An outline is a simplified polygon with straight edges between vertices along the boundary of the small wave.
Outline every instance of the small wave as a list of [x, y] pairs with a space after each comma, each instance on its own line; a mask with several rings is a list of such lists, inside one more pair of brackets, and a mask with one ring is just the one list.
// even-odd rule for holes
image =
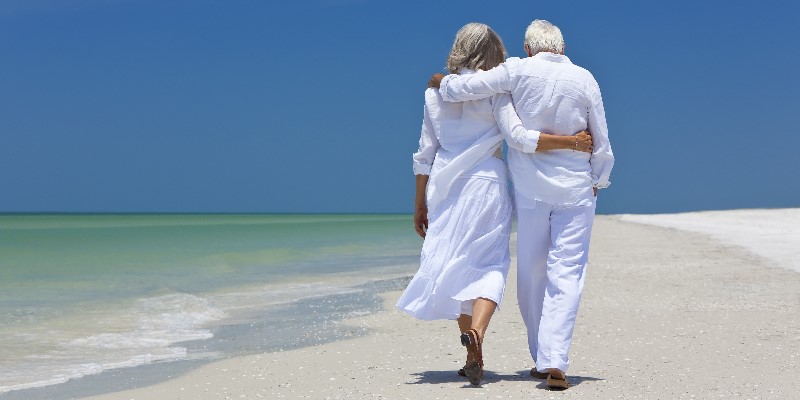
[[208, 339], [214, 336], [206, 327], [209, 323], [225, 318], [225, 313], [206, 299], [187, 294], [172, 294], [137, 300], [132, 306], [115, 311], [94, 309], [68, 318], [51, 321], [48, 326], [34, 332], [17, 332], [15, 336], [29, 343], [36, 342], [39, 352], [32, 354], [12, 354], [10, 358], [0, 363], [0, 394], [11, 391], [52, 385], [114, 369], [134, 367], [154, 363], [190, 358], [186, 348], [172, 345], [180, 342]]
[[[409, 266], [398, 265], [392, 268], [387, 267], [327, 275], [322, 279], [318, 276], [309, 277], [307, 281], [251, 285], [245, 287], [229, 288], [201, 297], [189, 294], [177, 293], [133, 300], [125, 304], [98, 303], [53, 320], [37, 318], [36, 329], [19, 328], [15, 331], [0, 331], [7, 337], [14, 337], [17, 344], [5, 348], [23, 352], [7, 354], [0, 347], [0, 394], [11, 391], [53, 385], [110, 370], [133, 367], [160, 362], [220, 357], [218, 352], [190, 352], [179, 344], [186, 341], [210, 339], [214, 336], [211, 330], [215, 325], [256, 321], [262, 317], [265, 309], [311, 297], [357, 292], [363, 290], [358, 286], [372, 281], [408, 275]], [[357, 312], [352, 316], [362, 315]]]

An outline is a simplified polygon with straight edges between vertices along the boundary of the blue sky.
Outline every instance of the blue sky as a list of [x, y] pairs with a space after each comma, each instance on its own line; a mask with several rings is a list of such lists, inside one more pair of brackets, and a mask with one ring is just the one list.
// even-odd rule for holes
[[796, 173], [800, 135], [796, 130], [800, 100], [798, 7], [791, 2], [659, 1], [584, 2], [498, 1], [426, 2], [422, 1], [320, 0], [281, 2], [248, 0], [1, 0], [0, 5], [0, 212], [411, 212], [413, 200], [411, 157], [417, 146], [425, 85], [431, 73], [441, 71], [455, 33], [465, 22], [486, 22], [502, 35], [511, 56], [521, 56], [524, 28], [535, 18], [548, 19], [563, 30], [570, 59], [593, 72], [602, 89], [616, 161], [610, 188], [601, 192], [598, 213], [653, 213], [713, 209], [800, 206], [800, 179]]

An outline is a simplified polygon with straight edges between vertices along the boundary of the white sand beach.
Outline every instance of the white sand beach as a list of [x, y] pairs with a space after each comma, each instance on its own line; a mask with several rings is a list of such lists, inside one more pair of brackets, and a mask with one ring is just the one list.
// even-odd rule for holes
[[706, 234], [719, 241], [728, 245], [742, 247], [758, 255], [769, 259], [777, 265], [800, 272], [800, 221], [800, 209], [783, 209], [779, 210], [763, 209], [742, 209], [744, 210], [712, 211], [672, 214], [640, 215], [621, 215], [622, 220]]
[[391, 308], [400, 292], [384, 293], [384, 311], [340, 322], [329, 329], [360, 331], [367, 327], [369, 335], [295, 350], [234, 358], [211, 363], [153, 386], [89, 397], [94, 400], [129, 399], [145, 400], [162, 399], [517, 399], [525, 398], [614, 399], [800, 399], [800, 273], [794, 271], [799, 251], [797, 225], [800, 209], [783, 210], [747, 210], [655, 216], [599, 216], [596, 220], [586, 286], [575, 332], [568, 375], [573, 387], [565, 392], [549, 392], [542, 383], [527, 376], [532, 363], [527, 350], [524, 327], [517, 310], [514, 262], [503, 309], [492, 320], [484, 346], [487, 373], [482, 387], [472, 387], [455, 372], [465, 361], [455, 321], [419, 322]]

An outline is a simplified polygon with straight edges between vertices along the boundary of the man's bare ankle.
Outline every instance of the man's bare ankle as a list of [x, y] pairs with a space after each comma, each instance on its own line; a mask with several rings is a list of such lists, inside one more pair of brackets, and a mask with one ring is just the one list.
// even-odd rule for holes
[[564, 372], [557, 368], [551, 368], [547, 370], [552, 376], [558, 379], [565, 379], [565, 375]]

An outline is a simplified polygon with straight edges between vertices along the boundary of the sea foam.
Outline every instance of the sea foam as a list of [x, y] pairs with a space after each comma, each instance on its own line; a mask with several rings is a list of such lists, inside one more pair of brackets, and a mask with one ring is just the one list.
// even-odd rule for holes
[[17, 390], [51, 385], [113, 369], [124, 368], [187, 358], [187, 349], [174, 344], [181, 342], [211, 338], [213, 334], [205, 325], [225, 317], [225, 313], [206, 299], [188, 294], [171, 294], [134, 301], [132, 305], [114, 310], [89, 309], [66, 318], [53, 319], [33, 332], [5, 332], [17, 336], [18, 340], [26, 344], [25, 349], [37, 349], [36, 353], [7, 353], [0, 365], [0, 393]]

